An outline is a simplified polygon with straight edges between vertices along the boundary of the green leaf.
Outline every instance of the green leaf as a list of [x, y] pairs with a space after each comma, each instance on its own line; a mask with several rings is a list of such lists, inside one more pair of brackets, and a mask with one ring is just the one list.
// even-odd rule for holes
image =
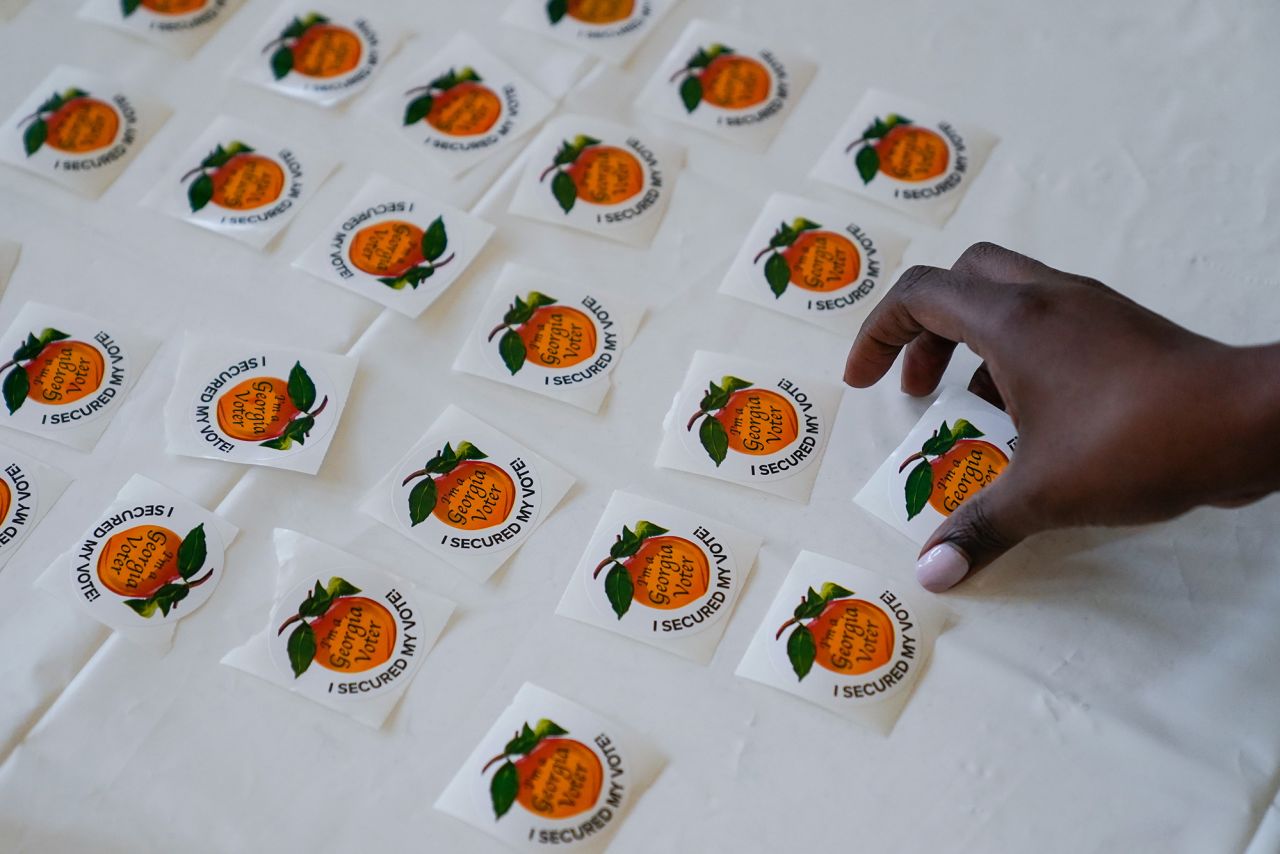
[[865, 184], [869, 184], [878, 174], [880, 166], [879, 156], [875, 148], [869, 145], [864, 145], [857, 153], [855, 157], [855, 164], [860, 176]]
[[410, 126], [425, 119], [430, 112], [435, 101], [431, 94], [424, 94], [410, 101], [406, 107], [403, 122], [404, 126]]
[[447, 247], [447, 236], [443, 218], [439, 216], [433, 220], [424, 233], [421, 246], [423, 256], [429, 261], [434, 261], [442, 255]]
[[504, 748], [503, 755], [512, 756], [525, 754], [533, 750], [539, 739], [533, 730], [526, 721], [516, 736], [508, 742]]
[[44, 345], [33, 335], [29, 333], [26, 340], [14, 352], [13, 357], [14, 361], [28, 361], [36, 358], [42, 350]]
[[797, 233], [810, 230], [821, 228], [820, 224], [807, 219], [807, 218], [800, 217], [793, 220], [790, 226], [791, 229]]
[[976, 428], [972, 423], [965, 419], [958, 419], [951, 428], [951, 436], [956, 440], [978, 438], [986, 435]]
[[891, 113], [886, 116], [885, 123], [886, 127], [891, 128], [898, 125], [907, 125], [912, 124], [912, 120], [895, 113]]
[[260, 446], [282, 451], [291, 449], [293, 442], [293, 438], [286, 428], [286, 432], [277, 438], [261, 442]]
[[690, 70], [706, 68], [714, 57], [700, 46], [697, 51], [690, 58], [686, 64], [686, 69]]
[[519, 775], [513, 762], [507, 761], [500, 766], [491, 782], [490, 788], [491, 798], [496, 820], [506, 814], [515, 802], [519, 787]]
[[202, 173], [191, 185], [188, 190], [188, 200], [193, 213], [203, 209], [212, 199], [214, 192], [214, 185], [210, 176]]
[[827, 582], [822, 585], [819, 594], [824, 603], [836, 599], [842, 599], [852, 596], [853, 592], [842, 586], [831, 582]]
[[770, 247], [777, 249], [789, 246], [794, 242], [798, 235], [797, 231], [785, 223], [782, 223], [771, 238], [769, 243]]
[[700, 411], [708, 413], [718, 411], [726, 406], [728, 402], [730, 394], [727, 390], [718, 385], [714, 382], [709, 382], [707, 392], [700, 401]]
[[782, 254], [773, 251], [764, 266], [765, 277], [773, 294], [778, 298], [785, 292], [790, 282], [791, 272], [789, 264]]
[[304, 416], [293, 421], [286, 427], [285, 436], [301, 444], [305, 444], [305, 440], [313, 428], [316, 420], [310, 416]]
[[38, 340], [42, 346], [60, 340], [64, 340], [70, 337], [68, 334], [54, 328], [49, 327], [42, 330]]
[[47, 137], [47, 125], [43, 118], [37, 118], [26, 130], [23, 137], [24, 147], [27, 156], [29, 157], [42, 147]]
[[703, 95], [703, 88], [700, 79], [694, 75], [687, 75], [680, 85], [679, 92], [682, 101], [687, 112], [693, 113], [701, 102]]
[[487, 455], [469, 441], [463, 441], [458, 446], [456, 450], [456, 457], [460, 460], [480, 460], [487, 459]]
[[930, 463], [922, 461], [913, 468], [907, 478], [905, 489], [906, 507], [908, 520], [912, 519], [921, 512], [926, 505], [932, 493], [933, 484], [932, 477], [932, 469]]
[[615, 559], [620, 559], [632, 556], [638, 551], [641, 544], [640, 539], [628, 528], [624, 526], [621, 536], [611, 545], [610, 552], [610, 556]]
[[566, 171], [557, 171], [552, 180], [551, 189], [556, 200], [563, 211], [567, 214], [573, 209], [577, 199], [577, 188], [573, 180]]
[[568, 731], [549, 719], [543, 719], [539, 720], [533, 729], [535, 736], [540, 740], [551, 736], [566, 735]]
[[816, 656], [816, 646], [811, 631], [805, 626], [798, 626], [791, 632], [787, 642], [787, 654], [798, 680], [803, 680], [811, 670]]
[[456, 76], [457, 82], [482, 82], [482, 79], [473, 68], [469, 66], [465, 66]]
[[605, 592], [613, 610], [620, 620], [630, 608], [634, 593], [634, 586], [630, 574], [622, 565], [615, 563], [610, 569], [605, 578]]
[[298, 608], [298, 614], [305, 618], [312, 618], [319, 617], [326, 613], [332, 604], [332, 599], [317, 580], [315, 591], [305, 598]]
[[142, 0], [122, 0], [121, 4], [122, 10], [123, 17], [129, 17], [140, 7]]
[[24, 403], [30, 388], [29, 378], [24, 368], [16, 365], [5, 377], [2, 389], [5, 403], [10, 414], [15, 413]]
[[437, 489], [435, 481], [430, 477], [426, 477], [414, 486], [408, 498], [411, 526], [415, 526], [426, 520], [432, 514], [437, 502]]
[[149, 619], [156, 611], [158, 606], [156, 601], [150, 597], [145, 599], [129, 599], [124, 601], [124, 604], [131, 608], [142, 617]]
[[708, 416], [703, 419], [699, 429], [699, 437], [702, 445], [718, 468], [727, 456], [728, 444], [728, 438], [724, 426], [714, 417]]
[[178, 602], [186, 598], [189, 593], [189, 589], [186, 585], [170, 583], [164, 585], [150, 597], [156, 602], [163, 615], [167, 617], [170, 610], [176, 606]]
[[407, 286], [408, 280], [403, 277], [379, 277], [377, 281], [395, 290], [402, 290]]
[[336, 599], [341, 597], [354, 595], [361, 592], [359, 588], [349, 582], [341, 577], [332, 576], [325, 588], [325, 591], [331, 599]]
[[955, 440], [949, 432], [948, 433], [935, 435], [924, 442], [922, 446], [922, 453], [932, 456], [938, 456], [944, 454], [954, 446]]
[[548, 0], [546, 7], [548, 17], [551, 24], [556, 24], [564, 17], [567, 12], [568, 8], [567, 0]]
[[508, 325], [518, 325], [524, 323], [532, 316], [533, 308], [524, 301], [521, 297], [517, 296], [504, 315], [503, 322]]
[[193, 576], [204, 566], [207, 556], [206, 536], [203, 522], [191, 530], [183, 539], [179, 547], [177, 557], [179, 574], [184, 580], [188, 580]]
[[302, 35], [306, 27], [303, 21], [297, 17], [294, 17], [289, 24], [280, 34], [280, 40], [296, 39]]
[[664, 528], [648, 521], [642, 520], [636, 523], [635, 533], [636, 537], [642, 541], [653, 537], [668, 533], [669, 529]]
[[282, 46], [273, 52], [270, 61], [271, 68], [273, 75], [276, 80], [280, 80], [289, 74], [293, 68], [294, 58], [292, 50], [288, 47]]
[[315, 657], [317, 650], [316, 639], [312, 627], [304, 621], [299, 624], [291, 633], [287, 642], [287, 653], [295, 679], [301, 676], [309, 668]]
[[288, 393], [293, 406], [301, 412], [308, 412], [315, 403], [316, 393], [316, 388], [308, 373], [299, 362], [296, 362], [290, 372], [287, 383]]
[[512, 375], [518, 374], [525, 363], [527, 352], [524, 342], [514, 330], [508, 329], [501, 337], [499, 343], [499, 352], [504, 363]]
[[557, 303], [557, 299], [541, 292], [535, 291], [531, 291], [525, 298], [528, 305], [535, 310], [542, 307], [552, 305]]
[[727, 375], [722, 378], [721, 384], [727, 392], [731, 394], [737, 391], [749, 388], [754, 384], [751, 381], [742, 379], [731, 375]]
[[827, 604], [818, 593], [811, 588], [809, 589], [807, 598], [798, 605], [793, 612], [793, 616], [798, 620], [812, 619], [817, 617], [821, 614]]

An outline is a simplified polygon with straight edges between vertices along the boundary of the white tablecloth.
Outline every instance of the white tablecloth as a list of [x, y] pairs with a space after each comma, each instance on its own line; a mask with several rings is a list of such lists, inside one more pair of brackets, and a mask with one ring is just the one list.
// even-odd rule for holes
[[[948, 263], [971, 241], [988, 238], [1105, 281], [1192, 328], [1239, 343], [1280, 338], [1280, 113], [1275, 104], [1280, 6], [1175, 0], [1063, 3], [807, 0], [683, 1], [624, 68], [590, 70], [560, 107], [630, 121], [632, 99], [687, 20], [720, 19], [809, 51], [821, 70], [765, 157], [667, 128], [689, 156], [656, 244], [643, 252], [506, 216], [509, 187], [485, 188], [503, 162], [451, 186], [400, 140], [361, 123], [359, 105], [329, 113], [229, 80], [224, 71], [250, 44], [272, 2], [249, 0], [192, 60], [182, 60], [74, 18], [78, 0], [34, 0], [0, 30], [0, 112], [5, 114], [59, 62], [110, 72], [167, 100], [176, 114], [105, 197], [89, 202], [10, 168], [0, 173], [0, 235], [23, 242], [22, 259], [0, 305], [0, 327], [30, 298], [130, 320], [167, 342], [92, 455], [5, 431], [1, 439], [68, 470], [77, 480], [0, 577], [0, 850], [32, 852], [493, 851], [497, 844], [430, 808], [434, 798], [522, 681], [532, 680], [648, 733], [669, 764], [624, 823], [614, 851], [1273, 852], [1280, 849], [1280, 665], [1280, 498], [1234, 512], [1204, 510], [1152, 529], [1044, 535], [945, 599], [956, 615], [891, 737], [881, 738], [783, 694], [736, 679], [731, 672], [794, 555], [803, 546], [908, 580], [915, 551], [898, 535], [850, 504], [850, 497], [925, 408], [885, 385], [848, 396], [809, 506], [652, 467], [662, 417], [694, 348], [728, 351], [838, 377], [848, 341], [714, 293], [740, 235], [769, 191], [784, 189], [838, 204], [848, 200], [805, 179], [809, 166], [867, 85], [914, 96], [995, 131], [1004, 139], [951, 222], [942, 230], [883, 215], [913, 236], [907, 263]], [[270, 527], [292, 527], [402, 572], [461, 605], [398, 709], [378, 732], [217, 663], [265, 621], [274, 572]], [[763, 533], [767, 543], [714, 662], [706, 669], [552, 614], [606, 496], [617, 487], [680, 503]], [[477, 586], [354, 511], [355, 500], [450, 401], [512, 431], [581, 479], [562, 507], [489, 585]], [[355, 353], [361, 359], [352, 398], [325, 466], [317, 478], [164, 455], [160, 413], [184, 327]], [[181, 624], [171, 652], [162, 656], [123, 642], [30, 584], [136, 470], [216, 508], [242, 529], [215, 597]], [[651, 311], [615, 373], [616, 388], [598, 417], [447, 369], [501, 265], [509, 259], [643, 300]], [[476, 209], [499, 229], [475, 268], [419, 320], [407, 320], [287, 266], [373, 169]], [[345, 163], [266, 255], [136, 205], [173, 156], [219, 111], [330, 145]], [[374, 91], [461, 27], [528, 60], [542, 45], [496, 23], [506, 1], [361, 3], [420, 35], [394, 57]]]

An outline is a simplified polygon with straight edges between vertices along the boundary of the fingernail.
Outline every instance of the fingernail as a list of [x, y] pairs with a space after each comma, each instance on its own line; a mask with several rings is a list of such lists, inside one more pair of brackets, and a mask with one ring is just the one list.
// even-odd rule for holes
[[961, 551], [949, 543], [943, 543], [934, 547], [919, 559], [916, 565], [916, 577], [921, 586], [932, 592], [942, 592], [951, 588], [965, 577], [969, 570], [969, 562]]

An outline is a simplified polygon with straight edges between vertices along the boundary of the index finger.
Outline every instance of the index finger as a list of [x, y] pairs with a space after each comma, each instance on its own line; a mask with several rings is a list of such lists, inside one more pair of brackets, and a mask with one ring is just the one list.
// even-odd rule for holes
[[1000, 291], [991, 282], [959, 272], [926, 266], [909, 267], [865, 320], [851, 347], [847, 360], [844, 377], [846, 384], [862, 389], [874, 384], [887, 373], [904, 347], [926, 331], [953, 342], [965, 343], [978, 352]]

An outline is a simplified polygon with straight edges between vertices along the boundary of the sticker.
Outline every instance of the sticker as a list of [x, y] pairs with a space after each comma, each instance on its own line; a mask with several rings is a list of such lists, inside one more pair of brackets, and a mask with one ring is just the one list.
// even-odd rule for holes
[[457, 279], [477, 257], [493, 232], [493, 226], [463, 211], [403, 187], [379, 175], [371, 178], [316, 241], [293, 264], [324, 280], [371, 299], [411, 317], [417, 317]]
[[503, 16], [502, 21], [551, 38], [614, 64], [622, 64], [654, 27], [663, 14], [674, 4], [673, 0], [535, 0], [514, 0]]
[[88, 0], [79, 13], [81, 18], [94, 21], [128, 33], [154, 44], [161, 45], [182, 54], [190, 54], [205, 42], [239, 4], [239, 0]]
[[962, 503], [995, 480], [1006, 469], [1016, 450], [1019, 433], [1007, 414], [978, 397], [960, 389], [947, 389], [930, 407], [894, 453], [876, 471], [854, 500], [861, 506], [922, 546], [937, 528]]
[[275, 601], [264, 630], [222, 658], [223, 662], [348, 715], [372, 727], [380, 727], [411, 682], [451, 616], [454, 605], [364, 561], [298, 533], [277, 529], [273, 538], [280, 566]]
[[84, 612], [133, 641], [168, 646], [177, 623], [205, 603], [217, 587], [225, 570], [225, 551], [237, 534], [239, 529], [173, 490], [142, 475], [133, 475], [110, 504], [89, 526], [82, 537], [38, 579], [36, 584], [59, 598], [69, 598]]
[[610, 387], [610, 375], [637, 328], [644, 310], [624, 299], [580, 286], [511, 263], [504, 267], [453, 368], [558, 399], [597, 413]]
[[868, 311], [889, 287], [908, 240], [861, 217], [802, 198], [779, 193], [771, 196], [743, 242], [721, 284], [719, 291], [843, 334], [855, 334]]
[[131, 330], [52, 306], [31, 302], [24, 306], [0, 341], [0, 352], [11, 356], [0, 368], [5, 409], [0, 415], [1, 424], [85, 450], [92, 448], [149, 359], [154, 345]]
[[574, 480], [566, 472], [506, 435], [457, 407], [450, 406], [382, 481], [362, 500], [361, 509], [478, 581], [487, 580], [534, 531], [561, 500]]
[[522, 849], [558, 848], [579, 851], [603, 851], [639, 794], [652, 780], [662, 764], [656, 752], [635, 733], [577, 704], [530, 683], [524, 684], [436, 801], [435, 807], [509, 844]]
[[385, 122], [392, 122], [406, 140], [426, 151], [432, 164], [448, 175], [458, 175], [505, 148], [540, 124], [554, 106], [554, 102], [531, 82], [468, 35], [459, 33], [400, 85], [376, 100], [371, 109]]
[[64, 472], [42, 463], [8, 446], [0, 445], [0, 569], [5, 565], [64, 491], [70, 480]]
[[776, 134], [815, 71], [815, 64], [794, 54], [779, 51], [761, 39], [723, 25], [697, 20], [691, 22], [658, 68], [639, 98], [647, 109], [666, 119], [695, 127], [721, 138], [763, 149]]
[[167, 110], [154, 100], [126, 94], [118, 84], [99, 74], [61, 65], [53, 70], [4, 123], [0, 159], [89, 196], [99, 196], [118, 176], [137, 153], [146, 137], [153, 133], [167, 115]]
[[307, 201], [333, 169], [334, 160], [314, 154], [308, 146], [301, 148], [234, 118], [220, 117], [175, 160], [176, 164], [147, 198], [145, 203], [176, 217], [261, 249], [290, 222], [303, 202]]
[[737, 675], [775, 687], [887, 733], [902, 710], [945, 620], [943, 612], [931, 603], [916, 601], [914, 585], [909, 592], [883, 577], [862, 568], [803, 550], [780, 588], [737, 669]]
[[165, 414], [170, 453], [316, 473], [322, 463], [343, 410], [355, 369], [354, 358], [308, 350], [266, 348], [226, 339], [205, 339], [188, 333]]
[[759, 537], [729, 525], [674, 506], [622, 492], [614, 492], [557, 608], [557, 613], [634, 638], [704, 664], [710, 661], [752, 566], [761, 542]]
[[691, 367], [664, 423], [665, 430], [656, 464], [738, 483], [797, 500], [807, 500], [837, 412], [841, 391], [840, 386], [781, 371], [777, 367], [703, 351], [695, 352]]
[[811, 177], [940, 225], [950, 216], [997, 141], [994, 135], [970, 126], [955, 124], [927, 106], [875, 90], [868, 91], [813, 168]]
[[262, 31], [255, 48], [241, 64], [240, 75], [243, 79], [286, 95], [328, 107], [335, 105], [366, 88], [383, 60], [383, 42], [375, 25], [363, 15], [333, 14], [294, 2], [277, 11]]
[[512, 213], [601, 235], [641, 248], [649, 245], [665, 213], [672, 183], [683, 159], [680, 150], [647, 134], [611, 122], [580, 116], [561, 116], [549, 123], [529, 145], [525, 169], [519, 180], [509, 209]]

